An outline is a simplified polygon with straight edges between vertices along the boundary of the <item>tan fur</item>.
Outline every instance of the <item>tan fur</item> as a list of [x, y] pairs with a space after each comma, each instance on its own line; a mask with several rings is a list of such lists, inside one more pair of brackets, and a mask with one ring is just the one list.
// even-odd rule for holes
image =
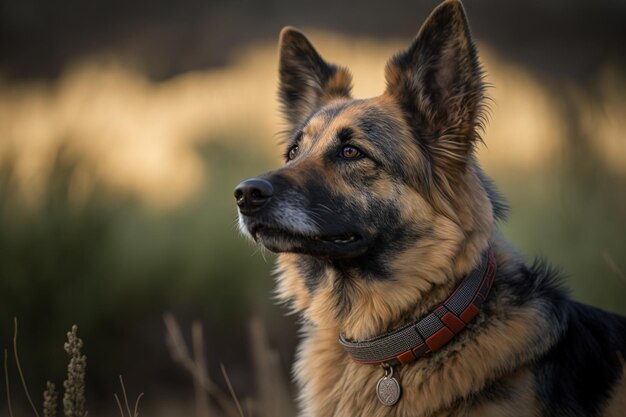
[[[526, 309], [512, 310], [503, 305], [498, 305], [494, 314], [488, 323], [481, 317], [460, 336], [461, 341], [415, 363], [398, 369], [400, 381], [408, 392], [396, 406], [391, 408], [379, 404], [374, 390], [377, 379], [383, 374], [379, 367], [367, 366], [352, 362], [337, 341], [338, 328], [331, 326], [318, 326], [312, 323], [306, 330], [306, 339], [299, 349], [295, 375], [302, 387], [301, 398], [305, 416], [428, 416], [438, 412], [444, 415], [467, 415], [458, 413], [472, 411], [458, 409], [455, 402], [481, 390], [489, 383], [503, 376], [516, 364], [523, 365], [534, 356], [548, 349], [554, 341], [545, 336], [551, 334], [542, 312]], [[507, 376], [507, 383], [515, 387], [520, 402], [533, 398], [532, 387], [529, 381], [529, 375], [523, 377]], [[478, 410], [494, 410], [505, 409], [510, 405], [496, 404], [480, 405]], [[508, 414], [535, 416], [534, 407], [524, 407], [528, 414]], [[525, 373], [521, 365], [519, 375]], [[325, 358], [314, 361], [309, 358]]]
[[345, 68], [340, 68], [337, 72], [328, 82], [326, 88], [322, 97], [322, 101], [327, 102], [331, 101], [333, 99], [345, 97], [344, 93], [351, 90], [352, 81], [352, 77], [349, 71]]
[[275, 270], [275, 275], [279, 277], [276, 292], [278, 298], [287, 302], [292, 314], [303, 311], [309, 308], [310, 304], [310, 297], [308, 297], [308, 291], [304, 283], [304, 280], [295, 274], [296, 269], [295, 264], [298, 255], [292, 254], [282, 254]]

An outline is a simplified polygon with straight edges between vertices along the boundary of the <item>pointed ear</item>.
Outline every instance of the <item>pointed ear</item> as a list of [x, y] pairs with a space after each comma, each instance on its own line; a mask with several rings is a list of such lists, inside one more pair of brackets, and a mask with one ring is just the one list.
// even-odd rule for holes
[[280, 51], [279, 74], [280, 79], [279, 94], [283, 114], [291, 129], [300, 124], [314, 111], [333, 98], [350, 97], [351, 85], [351, 76], [347, 69], [330, 64], [323, 60], [304, 34], [293, 28], [287, 27], [280, 32]]
[[469, 155], [479, 137], [477, 130], [482, 127], [484, 86], [482, 80], [483, 76], [464, 10], [460, 2], [455, 0], [445, 2], [435, 9], [424, 24], [410, 47], [392, 58], [388, 63], [386, 70], [387, 92], [396, 98], [403, 108], [415, 132], [416, 139], [425, 143], [425, 148], [432, 154], [435, 168], [439, 167], [449, 179], [465, 169]]

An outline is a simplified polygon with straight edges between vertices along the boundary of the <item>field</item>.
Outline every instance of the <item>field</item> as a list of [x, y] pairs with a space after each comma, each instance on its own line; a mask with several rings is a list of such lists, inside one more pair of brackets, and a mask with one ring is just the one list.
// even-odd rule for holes
[[[120, 393], [118, 375], [122, 374], [132, 400], [142, 391], [141, 415], [237, 415], [220, 364], [224, 367], [246, 415], [267, 416], [291, 415], [294, 390], [289, 383], [289, 369], [297, 339], [297, 318], [284, 316], [286, 310], [272, 302], [272, 255], [256, 249], [238, 235], [232, 189], [241, 180], [280, 165], [279, 132], [282, 127], [276, 104], [277, 49], [275, 40], [261, 38], [232, 46], [220, 65], [200, 65], [163, 78], [154, 78], [145, 63], [107, 52], [82, 55], [66, 63], [54, 77], [0, 75], [0, 344], [12, 359], [13, 317], [19, 320], [19, 355], [30, 390], [39, 405], [47, 379], [61, 387], [67, 363], [63, 337], [73, 324], [78, 325], [88, 363], [86, 388], [89, 416], [119, 415], [113, 393]], [[546, 74], [511, 57], [501, 46], [480, 41], [480, 54], [484, 62], [493, 102], [479, 160], [510, 202], [511, 214], [501, 230], [530, 258], [541, 255], [562, 268], [574, 298], [626, 315], [626, 156], [626, 72], [620, 62], [608, 59], [583, 80]], [[406, 44], [412, 33], [373, 37], [305, 26], [304, 30], [327, 59], [349, 66], [355, 77], [355, 97], [374, 96], [384, 90], [383, 69], [387, 58]], [[195, 341], [210, 380], [220, 392], [205, 401], [204, 387], [172, 356], [185, 340], [191, 358]], [[8, 364], [15, 416], [29, 413], [14, 362]], [[166, 342], [165, 314], [179, 323], [183, 336], [174, 347]], [[0, 415], [8, 412], [2, 395]]]

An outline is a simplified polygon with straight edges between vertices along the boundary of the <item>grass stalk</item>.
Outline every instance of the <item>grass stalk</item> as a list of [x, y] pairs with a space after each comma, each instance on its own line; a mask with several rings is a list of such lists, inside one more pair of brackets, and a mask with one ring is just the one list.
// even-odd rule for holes
[[5, 379], [6, 389], [7, 399], [7, 403], [9, 414], [10, 417], [14, 417], [12, 407], [10, 391], [10, 386], [8, 370], [8, 353], [7, 349], [4, 349], [4, 367]]
[[17, 346], [18, 322], [16, 317], [14, 317], [14, 331], [13, 344], [15, 361], [16, 365], [22, 384], [25, 394], [30, 405], [36, 417], [40, 417], [36, 407], [35, 406], [27, 386], [24, 374], [22, 370], [21, 364], [19, 358]]

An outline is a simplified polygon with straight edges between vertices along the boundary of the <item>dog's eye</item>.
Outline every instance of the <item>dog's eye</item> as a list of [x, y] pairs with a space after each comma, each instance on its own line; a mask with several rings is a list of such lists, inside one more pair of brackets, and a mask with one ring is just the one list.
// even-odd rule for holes
[[357, 148], [353, 146], [346, 146], [342, 148], [341, 153], [340, 152], [341, 157], [348, 159], [355, 159], [360, 157], [363, 155], [361, 151]]
[[299, 146], [298, 145], [294, 145], [294, 146], [290, 148], [287, 154], [287, 160], [290, 161], [294, 159], [298, 154], [299, 150]]

